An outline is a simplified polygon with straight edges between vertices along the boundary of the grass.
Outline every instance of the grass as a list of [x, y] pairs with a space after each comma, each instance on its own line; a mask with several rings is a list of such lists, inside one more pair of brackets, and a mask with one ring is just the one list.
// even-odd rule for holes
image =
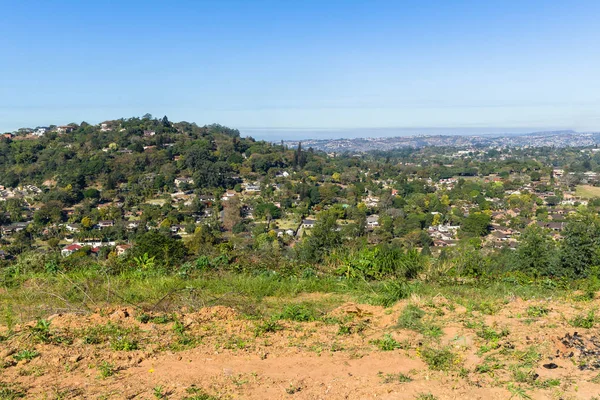
[[[99, 267], [73, 271], [62, 274], [31, 273], [17, 275], [0, 295], [0, 304], [4, 305], [0, 323], [11, 326], [35, 319], [39, 314], [39, 305], [43, 304], [49, 315], [59, 310], [85, 311], [89, 309], [91, 304], [121, 304], [126, 303], [151, 307], [160, 302], [161, 311], [176, 310], [182, 306], [197, 308], [208, 305], [222, 305], [234, 307], [244, 314], [262, 316], [270, 305], [267, 299], [293, 300], [304, 293], [328, 293], [330, 301], [340, 303], [350, 300], [388, 306], [411, 293], [424, 297], [443, 296], [451, 303], [462, 305], [473, 311], [479, 311], [485, 314], [495, 313], [502, 301], [516, 296], [525, 299], [550, 297], [555, 298], [568, 297], [569, 291], [565, 288], [534, 283], [516, 285], [511, 282], [496, 280], [483, 284], [467, 283], [414, 283], [409, 285], [405, 282], [390, 281], [368, 282], [361, 279], [346, 279], [333, 276], [287, 277], [276, 274], [210, 273], [193, 278], [163, 274], [159, 272], [143, 275], [129, 271], [110, 277]], [[154, 317], [146, 316], [141, 319], [150, 321]], [[163, 323], [159, 316], [155, 323]], [[275, 308], [282, 309], [279, 301]], [[74, 289], [75, 285], [82, 290]], [[177, 296], [169, 295], [177, 292]]]
[[385, 376], [382, 372], [378, 372], [378, 376], [382, 378], [382, 382], [387, 384], [388, 383], [404, 383], [411, 382], [412, 378], [411, 377], [407, 375], [402, 373], [390, 374], [385, 374]]
[[140, 349], [139, 341], [137, 338], [139, 335], [139, 329], [136, 327], [126, 327], [110, 322], [108, 324], [90, 327], [76, 333], [76, 335], [83, 337], [84, 343], [95, 345], [106, 343], [110, 343], [110, 347], [116, 351], [131, 351]]
[[526, 313], [528, 317], [532, 318], [536, 318], [548, 315], [550, 311], [549, 309], [543, 306], [530, 306], [526, 309]]
[[421, 393], [417, 395], [416, 394], [415, 399], [418, 400], [437, 400], [437, 397], [430, 393]]
[[24, 398], [26, 394], [25, 390], [20, 386], [15, 384], [7, 383], [0, 381], [0, 400], [14, 400]]
[[438, 371], [448, 371], [454, 368], [460, 361], [457, 355], [452, 352], [448, 347], [436, 349], [437, 348], [424, 347], [419, 352], [421, 357], [430, 369]]
[[219, 400], [220, 398], [214, 395], [211, 395], [207, 393], [202, 389], [193, 386], [186, 389], [186, 393], [190, 395], [191, 396], [184, 397], [183, 400]]
[[16, 361], [27, 360], [31, 360], [36, 357], [39, 356], [39, 352], [35, 350], [24, 349], [14, 354], [13, 357]]
[[280, 313], [275, 315], [274, 318], [299, 322], [307, 322], [314, 321], [318, 318], [318, 313], [315, 309], [313, 305], [306, 303], [301, 304], [289, 304], [283, 307], [283, 309]]
[[407, 344], [396, 341], [390, 334], [386, 334], [380, 339], [372, 340], [370, 343], [374, 344], [379, 350], [384, 351], [392, 351], [398, 349], [405, 349], [408, 347]]
[[414, 305], [408, 304], [403, 310], [398, 320], [397, 327], [415, 331], [427, 336], [436, 338], [442, 336], [442, 329], [438, 326], [430, 322], [424, 320], [426, 313], [421, 309]]
[[256, 325], [254, 331], [255, 337], [260, 337], [267, 333], [273, 333], [279, 331], [283, 329], [283, 327], [281, 324], [274, 320], [268, 320], [263, 322]]
[[589, 185], [577, 185], [576, 188], [575, 193], [576, 195], [585, 199], [590, 199], [596, 197], [600, 197], [600, 187], [597, 187]]
[[112, 364], [106, 361], [103, 361], [102, 363], [98, 365], [99, 377], [103, 379], [113, 376], [118, 372], [118, 369]]
[[595, 319], [595, 310], [590, 310], [587, 315], [583, 314], [578, 315], [573, 318], [569, 320], [569, 324], [574, 327], [581, 328], [589, 329], [593, 328], [596, 322]]

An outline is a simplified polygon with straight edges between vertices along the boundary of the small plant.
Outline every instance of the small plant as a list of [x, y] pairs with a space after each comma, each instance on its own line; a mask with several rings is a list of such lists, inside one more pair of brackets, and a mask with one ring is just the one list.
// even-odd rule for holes
[[266, 333], [273, 333], [279, 331], [283, 329], [283, 326], [276, 321], [274, 320], [269, 320], [264, 322], [263, 322], [255, 326], [255, 332], [254, 330], [255, 337], [258, 337], [263, 335]]
[[415, 397], [416, 400], [437, 400], [437, 397], [430, 393], [421, 393], [416, 396]]
[[158, 316], [151, 317], [150, 315], [143, 313], [143, 314], [138, 315], [137, 320], [145, 324], [151, 322], [157, 324], [165, 324], [170, 322], [174, 319], [169, 315], [167, 314], [163, 314]]
[[429, 348], [425, 348], [420, 351], [421, 359], [427, 364], [431, 370], [446, 371], [451, 370], [454, 365], [458, 363], [459, 359], [450, 349], [446, 348], [440, 349]]
[[14, 384], [6, 383], [0, 381], [0, 399], [5, 400], [16, 400], [25, 397], [26, 393], [21, 387]]
[[134, 260], [139, 270], [146, 270], [151, 269], [154, 267], [155, 263], [155, 257], [149, 257], [148, 253], [145, 253], [141, 256], [135, 257]]
[[111, 348], [116, 351], [129, 351], [138, 350], [139, 346], [137, 341], [122, 337], [118, 337], [117, 339], [111, 342]]
[[162, 385], [160, 385], [153, 388], [153, 392], [154, 398], [158, 399], [162, 399], [166, 398], [166, 394], [164, 393], [164, 389]]
[[344, 324], [340, 324], [338, 328], [338, 335], [350, 335], [352, 332], [352, 327], [349, 325]]
[[569, 322], [570, 325], [574, 327], [589, 329], [593, 327], [595, 324], [595, 312], [596, 311], [592, 310], [586, 315], [580, 315], [576, 316], [572, 319]]
[[402, 373], [392, 374], [385, 374], [385, 375], [381, 372], [377, 374], [382, 378], [384, 384], [385, 383], [404, 383], [411, 382], [412, 378], [409, 376]]
[[393, 305], [399, 301], [399, 300], [407, 298], [411, 293], [411, 288], [408, 282], [401, 280], [384, 283], [382, 290], [372, 302], [375, 305], [380, 305], [384, 307], [389, 307]]
[[497, 340], [503, 337], [507, 337], [510, 333], [507, 328], [500, 330], [502, 331], [497, 331], [483, 324], [479, 330], [477, 331], [477, 335], [482, 338], [486, 340]]
[[508, 387], [507, 387], [510, 392], [511, 392], [511, 396], [510, 399], [516, 398], [529, 400], [532, 398], [526, 392], [523, 388], [515, 386], [513, 383], [509, 383]]
[[118, 370], [113, 364], [109, 363], [105, 361], [98, 365], [99, 374], [100, 378], [104, 379], [110, 377], [114, 375], [118, 372]]
[[208, 394], [201, 389], [193, 386], [188, 388], [187, 387], [186, 392], [191, 395], [193, 396], [189, 397], [184, 397], [183, 400], [219, 400], [219, 397], [211, 395]]
[[407, 346], [397, 341], [389, 334], [385, 334], [381, 339], [371, 341], [371, 343], [375, 345], [382, 351], [390, 351], [398, 349], [406, 348]]
[[13, 358], [17, 361], [26, 360], [28, 361], [40, 355], [39, 354], [36, 350], [30, 350], [26, 349], [20, 351], [13, 355]]
[[286, 393], [291, 395], [299, 392], [302, 390], [302, 386], [298, 385], [295, 385], [290, 383], [289, 387], [288, 387], [285, 389]]
[[425, 336], [434, 337], [434, 338], [439, 337], [443, 334], [442, 329], [438, 326], [423, 321], [423, 317], [425, 316], [425, 312], [416, 306], [414, 305], [407, 305], [402, 312], [398, 320], [398, 326], [399, 328], [412, 330], [420, 333]]
[[532, 318], [536, 318], [548, 315], [550, 311], [549, 309], [543, 306], [529, 306], [526, 311], [527, 316], [531, 317]]
[[29, 328], [33, 336], [40, 342], [47, 343], [51, 341], [51, 337], [50, 326], [51, 322], [47, 320], [43, 319], [38, 319], [36, 323], [37, 324]]
[[316, 313], [314, 309], [310, 308], [306, 305], [302, 304], [289, 304], [284, 307], [281, 313], [276, 316], [276, 319], [282, 319], [294, 321], [299, 322], [308, 322], [316, 320]]
[[409, 303], [403, 310], [399, 318], [398, 323], [398, 327], [403, 328], [401, 329], [417, 330], [421, 329], [422, 325], [422, 319], [425, 315], [425, 312], [416, 306]]
[[186, 327], [184, 323], [178, 320], [176, 320], [173, 325], [173, 332], [178, 335], [182, 335], [185, 334]]

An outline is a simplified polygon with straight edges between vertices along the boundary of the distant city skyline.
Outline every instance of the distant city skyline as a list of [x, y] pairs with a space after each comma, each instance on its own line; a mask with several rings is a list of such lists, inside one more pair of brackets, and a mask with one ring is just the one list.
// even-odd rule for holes
[[269, 0], [174, 1], [134, 0], [105, 4], [98, 2], [32, 0], [4, 4], [0, 29], [0, 131], [11, 131], [20, 127], [86, 121], [91, 123], [148, 113], [202, 124], [217, 123], [266, 135], [277, 129], [312, 129], [326, 136], [331, 129], [350, 131], [355, 129], [442, 127], [457, 129], [575, 130], [580, 131], [600, 130], [600, 53], [596, 50], [600, 39], [600, 2], [588, 0], [573, 2], [545, 0], [489, 2], [445, 1], [416, 2], [343, 0], [288, 2]]

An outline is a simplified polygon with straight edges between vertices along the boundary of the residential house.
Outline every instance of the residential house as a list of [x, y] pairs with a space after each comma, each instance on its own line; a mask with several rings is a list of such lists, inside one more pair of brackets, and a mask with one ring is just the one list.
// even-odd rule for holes
[[101, 229], [112, 227], [115, 225], [114, 220], [103, 220], [98, 222], [98, 227]]
[[317, 222], [313, 219], [304, 219], [301, 224], [304, 229], [310, 229], [314, 227], [316, 223]]
[[179, 188], [181, 184], [193, 185], [194, 183], [194, 182], [193, 178], [187, 177], [178, 177], [174, 179], [174, 182], [175, 186]]
[[120, 244], [115, 247], [115, 251], [117, 255], [117, 256], [121, 256], [127, 252], [132, 246], [133, 245], [127, 244]]
[[82, 246], [78, 244], [72, 244], [63, 248], [61, 251], [62, 256], [65, 257], [69, 256], [75, 252], [81, 249], [84, 246]]
[[379, 226], [379, 215], [378, 215], [374, 214], [376, 215], [371, 215], [367, 217], [366, 221], [367, 225], [367, 227], [372, 229]]
[[221, 198], [222, 201], [227, 201], [231, 198], [235, 196], [236, 196], [237, 193], [233, 190], [227, 190]]
[[5, 235], [10, 235], [14, 233], [20, 232], [27, 228], [27, 226], [32, 222], [16, 222], [18, 223], [14, 223], [7, 226], [2, 226], [2, 234]]
[[77, 224], [66, 224], [65, 226], [66, 230], [72, 233], [79, 232], [80, 230], [80, 226]]
[[56, 132], [60, 134], [69, 133], [73, 131], [75, 127], [68, 125], [64, 126], [59, 126], [56, 128]]

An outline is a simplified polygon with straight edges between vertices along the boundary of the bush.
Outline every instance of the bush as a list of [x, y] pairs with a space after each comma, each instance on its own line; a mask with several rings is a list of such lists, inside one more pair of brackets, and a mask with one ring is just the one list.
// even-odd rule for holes
[[295, 321], [300, 322], [308, 322], [316, 320], [316, 311], [304, 304], [291, 304], [284, 307], [281, 313], [278, 314], [274, 317], [277, 319], [282, 319]]
[[429, 348], [425, 348], [420, 351], [421, 357], [425, 363], [429, 366], [430, 369], [440, 371], [447, 371], [453, 368], [455, 364], [459, 361], [458, 357], [450, 350], [447, 348], [439, 349]]

